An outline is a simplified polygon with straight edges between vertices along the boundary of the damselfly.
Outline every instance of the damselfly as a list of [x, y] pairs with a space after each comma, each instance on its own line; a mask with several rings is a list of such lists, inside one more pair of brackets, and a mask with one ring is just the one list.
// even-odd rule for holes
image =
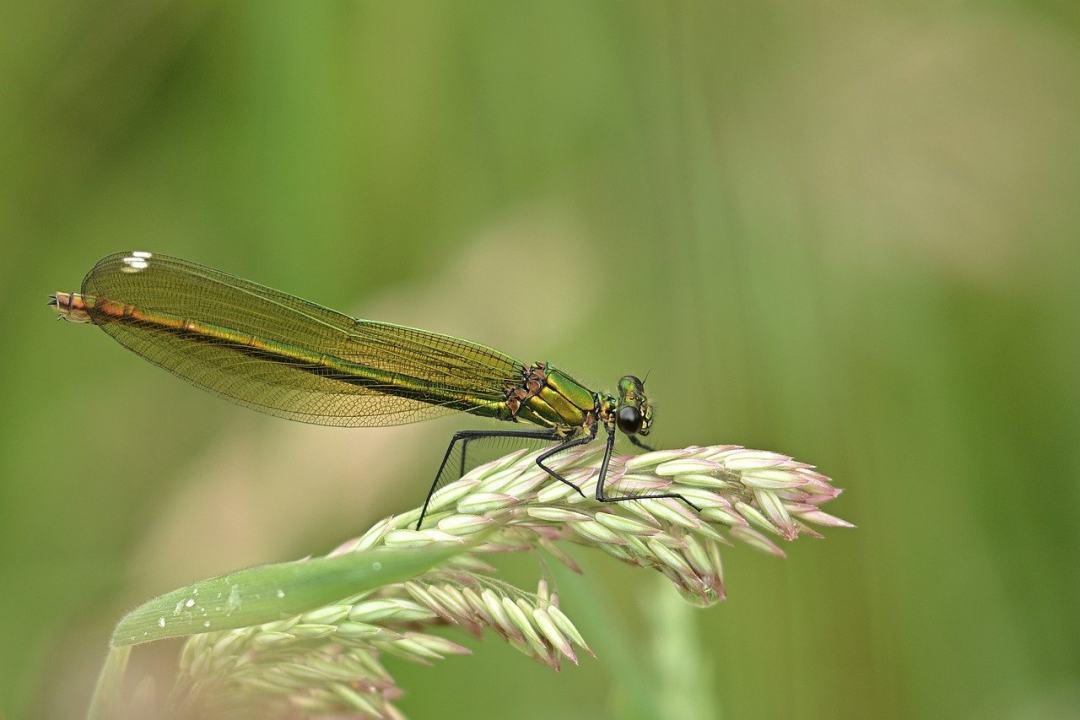
[[[536, 457], [538, 467], [584, 496], [583, 490], [546, 463], [554, 456], [594, 440], [602, 426], [607, 439], [594, 496], [604, 502], [674, 497], [696, 507], [679, 494], [662, 493], [612, 497], [605, 493], [605, 481], [617, 430], [639, 447], [650, 449], [638, 438], [650, 434], [653, 413], [641, 380], [629, 374], [618, 381], [618, 396], [593, 391], [547, 362], [527, 365], [487, 347], [440, 334], [387, 323], [355, 319], [304, 300], [182, 259], [136, 251], [106, 256], [84, 278], [80, 292], [58, 292], [48, 300], [63, 319], [96, 324], [127, 348], [187, 381], [242, 405], [292, 420], [332, 426], [388, 426], [424, 420], [452, 411], [536, 426], [529, 430], [463, 430], [453, 435], [427, 496], [416, 527], [420, 527], [433, 493], [452, 473], [464, 473], [468, 442], [497, 437], [548, 441], [555, 444]], [[460, 442], [461, 467], [449, 467], [450, 457]]]

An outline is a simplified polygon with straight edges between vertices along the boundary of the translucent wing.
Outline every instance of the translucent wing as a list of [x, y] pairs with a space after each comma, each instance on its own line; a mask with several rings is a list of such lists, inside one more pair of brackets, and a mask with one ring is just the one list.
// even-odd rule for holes
[[[374, 426], [410, 423], [455, 410], [485, 414], [504, 400], [507, 385], [521, 382], [523, 364], [484, 346], [417, 329], [357, 319], [219, 271], [176, 258], [141, 252], [113, 254], [100, 260], [83, 280], [82, 295], [95, 298], [91, 319], [127, 348], [190, 382], [243, 405], [278, 416], [315, 424], [346, 426]], [[357, 374], [372, 370], [382, 380], [358, 380]]]

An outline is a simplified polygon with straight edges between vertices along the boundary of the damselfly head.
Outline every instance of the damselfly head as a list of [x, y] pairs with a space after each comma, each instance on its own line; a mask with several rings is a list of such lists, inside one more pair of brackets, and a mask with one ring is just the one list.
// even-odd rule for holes
[[72, 322], [89, 323], [91, 319], [84, 303], [82, 295], [77, 293], [58, 292], [49, 296], [47, 305], [53, 308], [58, 315], [58, 318]]
[[619, 382], [619, 405], [616, 415], [616, 424], [621, 431], [628, 435], [648, 435], [651, 429], [652, 419], [652, 413], [651, 406], [644, 391], [644, 383], [634, 375], [628, 375], [621, 378]]

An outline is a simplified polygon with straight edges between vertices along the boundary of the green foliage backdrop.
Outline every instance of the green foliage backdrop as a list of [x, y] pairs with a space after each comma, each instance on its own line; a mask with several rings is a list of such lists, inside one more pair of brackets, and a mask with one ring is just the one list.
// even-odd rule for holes
[[[415, 505], [456, 421], [370, 432], [309, 428], [258, 416], [195, 391], [127, 354], [97, 330], [51, 322], [45, 295], [73, 289], [98, 256], [131, 247], [185, 256], [356, 314], [461, 334], [530, 360], [549, 360], [609, 389], [623, 372], [648, 372], [660, 446], [729, 442], [783, 451], [818, 464], [848, 492], [833, 508], [860, 528], [794, 547], [785, 563], [739, 549], [726, 554], [730, 600], [718, 608], [685, 614], [629, 570], [587, 556], [588, 579], [560, 578], [564, 603], [601, 656], [557, 675], [492, 640], [436, 668], [397, 667], [412, 717], [646, 717], [680, 702], [673, 688], [695, 687], [701, 718], [1067, 717], [1080, 713], [1078, 464], [1080, 312], [1080, 12], [1069, 2], [473, 2], [469, 3], [5, 2], [0, 32], [0, 384], [4, 411], [0, 416], [0, 707], [11, 717], [76, 718], [83, 712], [113, 622], [138, 601], [193, 580], [251, 564], [323, 552], [388, 512]], [[133, 666], [165, 668], [165, 651], [133, 656]], [[537, 567], [508, 565], [509, 577], [535, 576]]]

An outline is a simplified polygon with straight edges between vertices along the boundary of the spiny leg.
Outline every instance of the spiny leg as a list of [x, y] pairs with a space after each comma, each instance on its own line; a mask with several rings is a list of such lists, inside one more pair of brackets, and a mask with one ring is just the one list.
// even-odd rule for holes
[[462, 441], [462, 460], [459, 477], [464, 474], [464, 449], [469, 441], [484, 438], [503, 437], [553, 441], [561, 439], [560, 435], [552, 430], [524, 431], [497, 431], [479, 430], [477, 431], [459, 431], [454, 434], [425, 499], [416, 529], [420, 529], [432, 497], [438, 487], [444, 471], [453, 451], [455, 444]]
[[[679, 493], [659, 493], [617, 497], [609, 497], [604, 492], [604, 483], [610, 459], [614, 445], [615, 433], [609, 431], [599, 475], [597, 479], [595, 496], [598, 501], [608, 503], [623, 502], [635, 500], [672, 498], [680, 500], [696, 511], [700, 512], [701, 508], [695, 505]], [[632, 435], [630, 440], [634, 440]]]
[[543, 461], [555, 455], [577, 446], [585, 444], [592, 441], [596, 436], [595, 427], [590, 434], [580, 437], [572, 437], [568, 438], [557, 446], [549, 449], [537, 457], [536, 462], [538, 466], [552, 477], [574, 489], [580, 495], [584, 498], [584, 493], [578, 485], [568, 480], [556, 471], [545, 465]]
[[[460, 446], [461, 451], [460, 456], [460, 461], [458, 473], [459, 478], [465, 475], [467, 464], [467, 449], [471, 440], [476, 439], [481, 439], [484, 437], [493, 437], [491, 436], [482, 436], [478, 437], [470, 436], [466, 436], [461, 439]], [[494, 437], [520, 437], [517, 435], [512, 435], [508, 433], [521, 432], [530, 432], [529, 437], [536, 437], [529, 431], [487, 431], [500, 433]], [[549, 431], [542, 431], [541, 438], [545, 440], [550, 439], [546, 436]], [[474, 431], [478, 433], [484, 431]]]
[[461, 453], [459, 470], [458, 475], [459, 478], [465, 475], [466, 467], [466, 460], [468, 444], [471, 438], [466, 437], [461, 440]]

